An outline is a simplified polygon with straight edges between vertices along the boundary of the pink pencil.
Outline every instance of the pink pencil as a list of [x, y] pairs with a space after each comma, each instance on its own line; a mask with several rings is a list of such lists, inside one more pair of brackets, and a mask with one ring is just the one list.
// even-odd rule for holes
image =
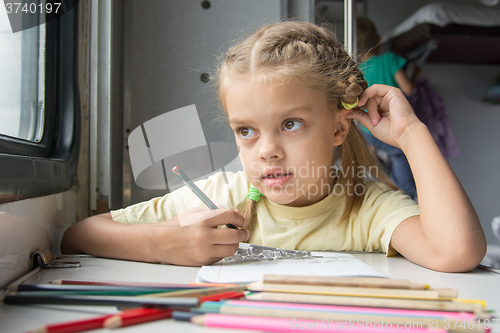
[[476, 320], [475, 315], [472, 313], [451, 312], [441, 311], [412, 310], [404, 309], [375, 308], [363, 307], [354, 307], [340, 306], [322, 305], [308, 304], [292, 303], [270, 302], [251, 301], [243, 300], [229, 300], [219, 303], [219, 305], [250, 306], [255, 307], [275, 308], [280, 308], [315, 311], [326, 311], [350, 313], [366, 313], [375, 314], [394, 315], [416, 317], [423, 317], [444, 318], [464, 320]]
[[289, 332], [306, 331], [311, 333], [334, 332], [339, 332], [353, 331], [357, 333], [394, 333], [398, 332], [413, 333], [422, 333], [426, 332], [439, 333], [444, 333], [448, 331], [444, 329], [416, 328], [412, 328], [396, 327], [396, 325], [381, 323], [374, 323], [371, 325], [359, 325], [355, 322], [338, 322], [326, 320], [311, 320], [284, 318], [233, 315], [215, 314], [211, 313], [199, 316], [192, 317], [191, 322], [200, 325], [211, 327], [215, 327], [256, 330], [271, 332]]

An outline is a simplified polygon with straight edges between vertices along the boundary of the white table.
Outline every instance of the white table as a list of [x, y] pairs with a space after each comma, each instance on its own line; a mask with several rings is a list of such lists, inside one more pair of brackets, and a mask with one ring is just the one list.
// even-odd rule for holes
[[[354, 256], [391, 278], [402, 278], [429, 284], [433, 288], [457, 288], [459, 298], [468, 299], [479, 299], [486, 300], [488, 309], [493, 310], [500, 314], [500, 274], [478, 268], [471, 272], [461, 274], [436, 272], [419, 266], [412, 263], [400, 256], [389, 258], [380, 253], [353, 253]], [[81, 261], [82, 268], [58, 269], [46, 269], [31, 277], [25, 283], [34, 284], [45, 283], [60, 279], [135, 281], [170, 283], [188, 283], [194, 281], [199, 268], [162, 265], [86, 257], [70, 257], [63, 260]], [[19, 333], [31, 330], [45, 324], [88, 318], [92, 317], [98, 314], [115, 313], [117, 308], [107, 307], [39, 306], [19, 306], [0, 304], [0, 332]], [[180, 322], [170, 319], [140, 325], [122, 328], [113, 331], [126, 333], [133, 332], [254, 332], [250, 331], [210, 328], [201, 327], [187, 322]], [[500, 323], [493, 327], [493, 332], [500, 332]], [[92, 330], [92, 332], [111, 332], [106, 329]]]

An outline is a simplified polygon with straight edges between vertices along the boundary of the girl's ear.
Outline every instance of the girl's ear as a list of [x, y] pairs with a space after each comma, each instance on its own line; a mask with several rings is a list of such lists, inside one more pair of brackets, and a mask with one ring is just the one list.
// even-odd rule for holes
[[334, 135], [334, 146], [338, 146], [342, 144], [344, 142], [347, 135], [349, 131], [351, 124], [351, 119], [347, 119], [347, 114], [349, 114], [353, 110], [349, 110], [343, 109], [338, 111], [337, 116], [337, 127], [336, 131]]

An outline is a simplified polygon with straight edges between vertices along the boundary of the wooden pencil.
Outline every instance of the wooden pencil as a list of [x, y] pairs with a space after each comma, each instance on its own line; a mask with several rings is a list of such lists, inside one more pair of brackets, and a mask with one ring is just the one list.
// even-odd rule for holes
[[394, 279], [370, 277], [341, 277], [319, 276], [282, 275], [265, 274], [263, 283], [289, 284], [308, 285], [336, 286], [351, 287], [374, 288], [406, 289], [424, 290], [429, 289], [429, 285], [421, 283], [416, 283], [409, 280], [401, 279]]
[[438, 290], [422, 290], [400, 289], [366, 288], [329, 286], [309, 285], [284, 284], [255, 282], [249, 285], [247, 290], [254, 291], [289, 292], [290, 293], [317, 294], [329, 295], [350, 296], [374, 297], [393, 298], [427, 299], [442, 300], [449, 300], [457, 297], [457, 291], [452, 289]]
[[8, 293], [1, 296], [0, 300], [7, 304], [42, 304], [75, 305], [113, 306], [126, 307], [164, 307], [189, 308], [199, 306], [199, 300], [195, 297], [175, 297], [161, 298], [117, 296], [73, 296], [33, 295], [13, 295]]
[[[103, 328], [105, 320], [113, 316], [113, 313], [108, 315], [103, 315], [90, 318], [86, 319], [71, 321], [56, 323], [42, 326], [36, 329], [30, 331], [27, 333], [72, 333], [85, 331], [90, 330]], [[144, 310], [141, 308], [121, 312], [122, 315], [134, 315], [135, 313], [139, 313]]]
[[205, 296], [203, 296], [199, 298], [200, 303], [210, 301], [218, 301], [224, 299], [239, 299], [244, 297], [246, 295], [242, 292], [238, 292], [230, 291], [231, 292], [226, 292]]
[[366, 297], [333, 296], [329, 295], [316, 295], [289, 293], [262, 292], [254, 294], [247, 295], [246, 299], [251, 300], [281, 302], [294, 303], [323, 304], [370, 307], [424, 310], [451, 311], [458, 312], [472, 312], [480, 319], [490, 319], [491, 317], [481, 304], [475, 303], [469, 303], [449, 301], [421, 300], [393, 299]]
[[103, 327], [108, 328], [114, 328], [123, 327], [140, 324], [163, 319], [171, 318], [173, 310], [171, 309], [159, 309], [152, 308], [148, 309], [144, 309], [140, 312], [137, 312], [132, 315], [124, 314], [118, 313], [120, 314], [113, 315], [108, 318], [106, 318], [103, 324]]
[[[247, 290], [247, 285], [237, 285], [239, 286], [223, 287], [214, 287], [198, 289], [177, 291], [171, 292], [150, 294], [143, 297], [196, 297], [198, 298], [206, 296], [228, 292], [236, 292], [238, 293]], [[144, 296], [137, 296], [142, 297]]]
[[[357, 332], [363, 332], [368, 333], [372, 332], [381, 333], [392, 333], [401, 332], [402, 328], [384, 326], [383, 328], [370, 325], [354, 323], [338, 322], [319, 320], [298, 319], [254, 316], [231, 315], [217, 314], [212, 313], [204, 315], [192, 317], [191, 322], [200, 325], [211, 327], [218, 327], [244, 329], [272, 332], [297, 332], [301, 329], [311, 333], [336, 332], [342, 332], [350, 330]], [[407, 333], [422, 333], [426, 332], [439, 333], [444, 333], [448, 331], [441, 329], [432, 329], [425, 327], [420, 328], [415, 328], [403, 329]]]
[[191, 318], [196, 316], [200, 316], [200, 314], [199, 312], [183, 311], [173, 311], [172, 316], [175, 320], [182, 321], [190, 321]]
[[105, 320], [112, 315], [104, 315], [102, 316], [96, 317], [88, 319], [53, 324], [45, 325], [30, 331], [27, 333], [69, 333], [80, 332], [89, 330], [98, 329], [102, 328]]
[[347, 321], [360, 323], [361, 322], [391, 323], [394, 326], [401, 324], [419, 325], [420, 327], [445, 328], [449, 328], [449, 332], [461, 332], [465, 331], [473, 333], [481, 333], [486, 331], [480, 328], [475, 325], [472, 329], [468, 327], [456, 327], [461, 325], [453, 325], [454, 322], [460, 322], [460, 320], [449, 318], [442, 319], [436, 318], [430, 318], [410, 316], [386, 315], [341, 313], [318, 311], [309, 311], [290, 309], [281, 309], [263, 308], [247, 306], [241, 306], [221, 305], [217, 313], [223, 314], [268, 317], [293, 318], [301, 319], [324, 320], [343, 322]]
[[[50, 292], [61, 291], [135, 291], [156, 292], [160, 292], [179, 291], [179, 288], [171, 288], [149, 287], [125, 286], [97, 285], [64, 285], [42, 284], [23, 284], [15, 287], [10, 288], [9, 291], [14, 292], [29, 292], [46, 291]], [[189, 289], [198, 289], [196, 288], [186, 288]]]
[[164, 294], [166, 292], [160, 291], [155, 292], [153, 291], [138, 290], [108, 291], [104, 290], [100, 291], [91, 290], [87, 291], [81, 290], [79, 291], [40, 291], [20, 292], [12, 293], [12, 295], [36, 295], [69, 296], [117, 296], [130, 297], [134, 296], [149, 297], [160, 293]]
[[462, 312], [439, 311], [423, 310], [400, 309], [386, 308], [366, 307], [327, 305], [317, 304], [295, 303], [271, 302], [267, 301], [243, 300], [225, 300], [221, 302], [207, 302], [200, 304], [200, 311], [211, 310], [217, 310], [222, 306], [228, 305], [278, 309], [287, 309], [307, 311], [317, 311], [339, 313], [346, 313], [362, 315], [377, 315], [411, 317], [438, 318], [438, 319], [449, 318], [460, 320], [476, 320], [474, 313]]
[[57, 285], [80, 285], [103, 286], [111, 286], [134, 287], [162, 288], [175, 289], [195, 289], [206, 288], [206, 286], [200, 285], [193, 283], [186, 284], [164, 283], [139, 282], [121, 281], [105, 281], [83, 280], [58, 279], [50, 282], [50, 284]]
[[214, 287], [232, 287], [237, 286], [237, 284], [225, 283], [219, 283], [201, 282], [190, 282], [189, 285], [193, 285], [199, 287], [199, 288]]
[[[175, 292], [180, 290], [178, 289], [157, 288], [151, 287], [138, 287], [89, 285], [60, 285], [43, 284], [39, 285], [21, 285], [10, 289], [11, 294], [26, 295], [85, 295], [120, 296], [128, 296], [149, 295], [157, 293]], [[195, 289], [186, 289], [189, 290], [197, 290]]]

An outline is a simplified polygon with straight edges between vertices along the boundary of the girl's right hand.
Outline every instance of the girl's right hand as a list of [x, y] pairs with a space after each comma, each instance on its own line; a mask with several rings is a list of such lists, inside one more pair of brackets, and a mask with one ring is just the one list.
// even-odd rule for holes
[[[189, 266], [200, 266], [214, 263], [224, 257], [233, 255], [239, 249], [239, 242], [245, 242], [249, 237], [249, 231], [245, 229], [246, 224], [244, 218], [234, 210], [224, 209], [210, 210], [204, 206], [186, 211], [165, 222], [147, 225], [150, 229], [149, 236], [150, 240], [149, 244], [151, 255], [158, 262]], [[243, 229], [217, 228], [227, 224], [232, 224]]]

